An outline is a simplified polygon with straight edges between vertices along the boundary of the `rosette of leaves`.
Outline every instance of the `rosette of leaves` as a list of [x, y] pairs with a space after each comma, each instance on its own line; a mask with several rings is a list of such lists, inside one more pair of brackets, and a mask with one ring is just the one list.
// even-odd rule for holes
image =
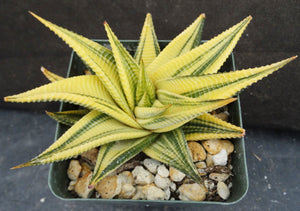
[[251, 15], [205, 43], [200, 43], [205, 14], [201, 14], [195, 21], [176, 37], [161, 51], [153, 25], [151, 15], [147, 13], [137, 49], [133, 58], [126, 50], [105, 21], [104, 25], [111, 46], [110, 50], [91, 40], [56, 25], [32, 13], [31, 14], [61, 38], [77, 53], [94, 74], [63, 78], [43, 68], [43, 73], [52, 81], [48, 84], [20, 94], [5, 97], [5, 101], [18, 102], [63, 101], [79, 105], [87, 109], [81, 110], [50, 113], [48, 114], [58, 121], [71, 126], [64, 134], [47, 149], [39, 155], [31, 160], [14, 168], [44, 164], [69, 159], [95, 147], [100, 147], [91, 185], [95, 185], [103, 178], [142, 151], [150, 157], [169, 165], [183, 172], [196, 181], [201, 183], [201, 178], [188, 152], [187, 141], [192, 140], [196, 141], [217, 138], [235, 138], [244, 136], [245, 130], [214, 117], [210, 112], [235, 101], [233, 97], [241, 90], [279, 69], [296, 57], [292, 57], [267, 66], [223, 73], [217, 73], [232, 51], [251, 19]]

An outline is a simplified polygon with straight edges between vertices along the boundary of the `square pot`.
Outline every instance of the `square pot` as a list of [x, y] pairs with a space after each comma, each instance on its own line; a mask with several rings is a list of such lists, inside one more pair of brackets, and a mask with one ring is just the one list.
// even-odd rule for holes
[[[50, 167], [48, 183], [53, 194], [57, 197], [64, 200], [88, 201], [88, 202], [108, 204], [115, 205], [115, 204], [130, 205], [143, 205], [147, 206], [156, 205], [176, 207], [181, 206], [198, 206], [206, 204], [215, 204], [228, 205], [233, 204], [241, 200], [245, 195], [248, 189], [248, 178], [245, 153], [244, 138], [237, 138], [232, 140], [235, 149], [232, 155], [233, 172], [231, 193], [229, 198], [226, 202], [203, 201], [160, 201], [140, 200], [118, 199], [83, 199], [74, 197], [67, 189], [69, 182], [67, 175], [67, 169], [69, 164], [69, 160], [50, 164]], [[76, 53], [72, 52], [67, 77], [82, 75], [87, 68]], [[230, 116], [230, 122], [238, 126], [242, 127], [241, 110], [239, 97], [237, 96], [238, 100], [228, 105]], [[128, 51], [132, 54], [134, 53], [137, 47], [138, 41], [134, 40], [123, 40], [121, 41]], [[234, 56], [231, 54], [222, 67], [220, 71], [224, 71], [235, 70]], [[55, 138], [56, 141], [69, 127], [65, 125], [58, 123]], [[60, 110], [61, 111], [78, 109], [78, 106], [67, 103], [61, 103]], [[106, 47], [110, 47], [108, 40], [94, 40]], [[170, 41], [159, 41], [162, 50]]]

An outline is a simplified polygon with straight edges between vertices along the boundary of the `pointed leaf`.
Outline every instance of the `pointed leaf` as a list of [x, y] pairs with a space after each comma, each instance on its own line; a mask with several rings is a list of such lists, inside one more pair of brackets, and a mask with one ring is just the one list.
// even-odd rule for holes
[[193, 23], [180, 34], [169, 43], [156, 58], [146, 69], [150, 79], [154, 80], [153, 79], [152, 73], [158, 69], [159, 67], [180, 55], [181, 55], [189, 51], [196, 46], [200, 44], [201, 40], [202, 28], [203, 28], [205, 15], [201, 14]]
[[154, 132], [159, 133], [166, 132], [177, 128], [191, 120], [202, 114], [216, 109], [234, 101], [235, 99], [229, 98], [231, 99], [204, 102], [196, 103], [192, 106], [178, 106], [174, 105], [169, 108], [166, 112], [161, 115], [154, 117], [146, 119], [137, 119], [141, 126], [146, 129], [151, 130]]
[[182, 127], [185, 135], [186, 140], [191, 141], [203, 140], [212, 139], [219, 139], [234, 138], [243, 137], [245, 134], [245, 130], [220, 119], [210, 114], [206, 113], [192, 120], [186, 124]]
[[251, 15], [236, 25], [214, 38], [185, 54], [167, 63], [159, 68], [150, 75], [151, 79], [155, 81], [162, 79], [176, 76], [191, 75], [199, 75], [211, 73], [216, 73], [222, 65], [224, 63], [239, 39], [244, 30], [251, 20]]
[[160, 52], [160, 48], [158, 42], [155, 32], [153, 24], [152, 17], [150, 13], [148, 13], [145, 20], [140, 39], [137, 50], [136, 51], [134, 57], [139, 64], [142, 59], [146, 68], [157, 56]]
[[138, 107], [140, 106], [135, 107], [135, 114], [136, 118], [143, 119], [154, 117], [163, 114], [171, 105], [172, 104], [160, 107]]
[[148, 91], [145, 91], [142, 97], [137, 106], [142, 107], [150, 107], [151, 105], [150, 98], [147, 92]]
[[187, 142], [184, 136], [182, 129], [178, 128], [178, 129], [165, 133], [161, 134], [157, 139], [145, 149], [144, 148], [144, 153], [150, 157], [161, 162], [171, 166], [186, 174], [197, 182], [203, 182], [198, 172], [197, 168], [196, 168], [188, 151]]
[[48, 80], [52, 82], [57, 81], [64, 79], [64, 78], [51, 72], [45, 68], [43, 67], [41, 67], [41, 70], [44, 75], [48, 78]]
[[84, 110], [74, 110], [58, 112], [50, 112], [46, 111], [47, 115], [49, 116], [60, 123], [70, 126], [74, 125], [77, 121], [78, 121], [85, 115], [90, 111], [86, 109]]
[[137, 80], [138, 78], [137, 77], [140, 71], [140, 69], [138, 65], [132, 57], [123, 46], [112, 31], [108, 24], [105, 22], [104, 24], [107, 35], [109, 39], [117, 66], [117, 68], [119, 75], [122, 87], [126, 97], [129, 106], [133, 111], [135, 104], [135, 93]]
[[113, 141], [130, 139], [142, 137], [149, 135], [151, 132], [130, 127], [127, 126], [117, 121], [105, 114], [96, 111], [92, 111], [86, 115], [75, 124], [55, 142], [51, 146], [38, 156], [30, 161], [26, 163], [20, 165], [14, 168], [19, 168], [28, 166], [44, 164], [67, 159], [80, 154], [88, 150]]
[[223, 99], [228, 98], [234, 95], [242, 89], [254, 83], [272, 73], [285, 65], [297, 57], [291, 57], [291, 58], [269, 65], [257, 68], [249, 69], [238, 71], [215, 74], [210, 75], [196, 76], [186, 76], [171, 78], [163, 80], [158, 81], [156, 84], [157, 89], [163, 89], [173, 93], [195, 98], [205, 101], [208, 100]]
[[137, 122], [130, 116], [116, 106], [98, 78], [97, 76], [93, 75], [87, 75], [83, 76], [80, 76], [69, 78], [51, 83], [29, 91], [16, 95], [5, 97], [5, 101], [12, 102], [29, 102], [52, 101], [63, 101], [72, 103], [80, 105], [91, 109], [95, 109], [102, 112], [107, 114], [120, 121], [126, 124], [136, 128], [140, 128]]
[[117, 141], [103, 145], [100, 149], [97, 160], [93, 175], [90, 184], [95, 185], [102, 180], [102, 179], [122, 165], [135, 156], [152, 143], [159, 134], [152, 134], [145, 137], [137, 139], [125, 140], [121, 141]]
[[30, 12], [31, 14], [47, 27], [51, 30], [58, 36], [66, 42], [81, 58], [96, 74], [101, 80], [115, 101], [126, 113], [130, 114], [132, 113], [128, 106], [120, 84], [120, 80], [117, 73], [115, 61], [111, 51], [97, 43], [84, 37], [58, 26]]

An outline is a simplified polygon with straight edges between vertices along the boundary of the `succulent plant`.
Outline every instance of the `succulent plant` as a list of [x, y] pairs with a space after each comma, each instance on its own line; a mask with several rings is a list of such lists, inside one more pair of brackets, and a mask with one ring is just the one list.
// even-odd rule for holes
[[244, 136], [245, 130], [215, 117], [209, 112], [226, 105], [236, 100], [235, 95], [241, 90], [279, 69], [297, 57], [289, 58], [273, 64], [256, 68], [220, 73], [218, 71], [231, 53], [252, 17], [250, 16], [207, 42], [200, 43], [205, 14], [201, 14], [195, 21], [176, 37], [161, 51], [154, 29], [151, 15], [147, 13], [137, 49], [133, 58], [123, 46], [106, 22], [104, 24], [110, 44], [111, 50], [91, 40], [56, 25], [32, 13], [31, 14], [61, 38], [80, 56], [82, 60], [92, 71], [92, 75], [84, 75], [67, 78], [61, 77], [43, 68], [42, 70], [51, 83], [20, 94], [5, 97], [5, 101], [16, 102], [62, 101], [76, 104], [86, 108], [81, 110], [47, 113], [58, 121], [71, 126], [61, 137], [42, 153], [28, 162], [14, 167], [15, 168], [44, 164], [69, 159], [90, 149], [101, 146], [91, 182], [93, 186], [107, 175], [138, 154], [143, 152], [150, 157], [169, 165], [183, 172], [196, 181], [201, 183], [201, 178], [188, 152], [187, 141], [220, 138], [235, 138]]

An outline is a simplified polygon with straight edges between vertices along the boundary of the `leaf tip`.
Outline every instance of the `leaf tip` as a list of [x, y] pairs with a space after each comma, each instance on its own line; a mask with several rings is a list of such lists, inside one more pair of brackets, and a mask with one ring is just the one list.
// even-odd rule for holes
[[46, 67], [45, 69], [42, 65], [40, 69], [43, 73], [46, 72]]
[[25, 167], [31, 166], [31, 163], [30, 162], [26, 162], [26, 163], [21, 164], [11, 168], [9, 169], [13, 169], [11, 170]]
[[205, 13], [202, 13], [202, 15], [201, 13], [199, 17], [203, 18], [207, 18], [206, 17]]
[[105, 20], [103, 23], [103, 25], [108, 25], [107, 21]]

